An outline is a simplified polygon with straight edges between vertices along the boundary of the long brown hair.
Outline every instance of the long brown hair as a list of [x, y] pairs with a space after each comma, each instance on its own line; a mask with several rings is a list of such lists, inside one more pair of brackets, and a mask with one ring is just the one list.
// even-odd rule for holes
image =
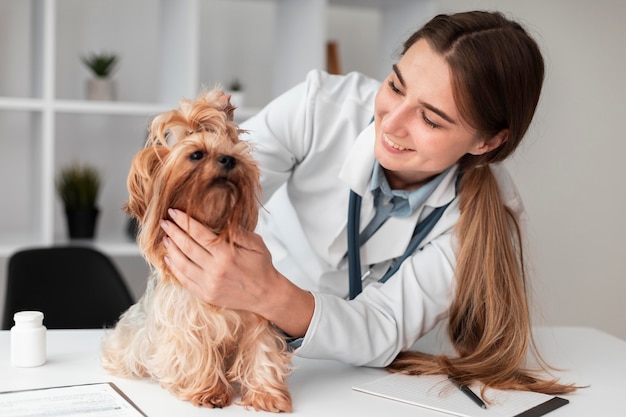
[[[503, 161], [516, 149], [529, 127], [539, 99], [544, 77], [544, 63], [539, 47], [521, 26], [498, 13], [476, 11], [435, 17], [405, 42], [403, 54], [418, 40], [425, 39], [432, 49], [445, 58], [450, 68], [454, 98], [462, 118], [484, 138], [491, 138], [504, 132], [506, 140], [498, 147], [482, 155], [466, 155], [459, 161], [463, 176], [459, 186], [459, 205], [461, 214], [455, 230], [458, 246], [455, 274], [456, 292], [449, 311], [448, 333], [456, 352], [456, 356], [432, 355], [416, 352], [402, 352], [389, 366], [390, 371], [411, 374], [448, 374], [464, 382], [479, 381], [492, 388], [530, 390], [553, 394], [572, 392], [575, 386], [562, 384], [554, 379], [543, 379], [540, 373], [524, 367], [528, 351], [536, 352], [532, 338], [520, 228], [515, 214], [503, 202], [499, 187], [489, 165]], [[540, 359], [543, 371], [549, 367]]]

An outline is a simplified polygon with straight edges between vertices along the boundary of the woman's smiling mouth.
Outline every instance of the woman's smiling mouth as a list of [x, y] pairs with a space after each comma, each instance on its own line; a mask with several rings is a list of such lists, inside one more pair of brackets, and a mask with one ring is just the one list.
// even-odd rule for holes
[[388, 135], [383, 134], [382, 136], [385, 143], [390, 147], [396, 150], [401, 151], [414, 151], [412, 150], [414, 149], [406, 148], [396, 143], [389, 139]]

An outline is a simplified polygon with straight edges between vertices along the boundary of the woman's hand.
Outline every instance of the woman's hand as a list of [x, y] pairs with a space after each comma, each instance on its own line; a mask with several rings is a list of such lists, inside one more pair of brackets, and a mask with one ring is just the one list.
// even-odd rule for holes
[[172, 220], [163, 220], [161, 225], [167, 236], [164, 241], [167, 251], [165, 262], [182, 285], [202, 300], [210, 304], [234, 309], [251, 311], [265, 317], [291, 336], [297, 337], [305, 335], [313, 313], [314, 303], [312, 294], [297, 287], [275, 269], [272, 263], [271, 256], [261, 237], [254, 233], [243, 230], [235, 237], [236, 245], [219, 241], [210, 230], [181, 211], [170, 209], [169, 214]]

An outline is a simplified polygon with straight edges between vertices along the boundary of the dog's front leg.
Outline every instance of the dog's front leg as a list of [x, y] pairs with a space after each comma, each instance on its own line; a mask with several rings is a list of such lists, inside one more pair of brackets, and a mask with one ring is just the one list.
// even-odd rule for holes
[[273, 412], [292, 412], [292, 403], [287, 384], [287, 379], [291, 372], [291, 356], [287, 351], [286, 344], [283, 337], [278, 333], [268, 321], [257, 316], [253, 316], [250, 320], [255, 328], [249, 327], [243, 332], [237, 355], [229, 373], [233, 381], [240, 383], [242, 396], [240, 405], [253, 407], [256, 411], [261, 410]]

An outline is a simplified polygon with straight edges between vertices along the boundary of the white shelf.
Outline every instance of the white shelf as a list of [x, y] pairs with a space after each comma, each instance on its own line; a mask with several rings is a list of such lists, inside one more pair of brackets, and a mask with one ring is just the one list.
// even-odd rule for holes
[[[73, 100], [57, 100], [53, 101], [49, 104], [40, 99], [0, 97], [0, 110], [19, 111], [42, 111], [49, 107], [54, 113], [63, 113], [105, 115], [155, 115], [172, 109], [176, 104], [170, 105], [150, 103], [130, 102], [116, 102]], [[242, 121], [250, 117], [260, 110], [260, 108], [254, 107], [245, 107], [236, 109], [236, 117]]]
[[0, 97], [0, 110], [25, 111], [42, 111], [46, 105], [42, 99], [18, 98], [4, 97]]
[[57, 113], [90, 114], [99, 115], [155, 115], [172, 109], [173, 105], [167, 105], [146, 103], [117, 102], [70, 100], [58, 100], [53, 103], [53, 110]]
[[55, 242], [58, 244], [64, 244], [79, 245], [92, 246], [102, 251], [114, 256], [137, 256], [141, 255], [137, 244], [130, 241], [111, 241], [97, 239], [93, 240], [70, 240]]
[[[96, 240], [59, 240], [51, 243], [55, 245], [79, 245], [92, 246], [113, 256], [141, 256], [138, 245], [130, 241], [111, 241], [95, 239]], [[17, 250], [22, 248], [44, 246], [52, 245], [49, 243], [17, 236], [10, 239], [10, 243], [0, 243], [0, 257], [8, 257]]]

